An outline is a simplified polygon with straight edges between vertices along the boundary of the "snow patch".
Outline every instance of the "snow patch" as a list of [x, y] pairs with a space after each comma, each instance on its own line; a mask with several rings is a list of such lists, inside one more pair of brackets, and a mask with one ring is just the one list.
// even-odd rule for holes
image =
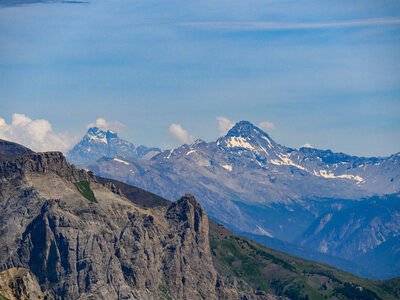
[[107, 144], [108, 143], [105, 135], [104, 135], [101, 137], [100, 137], [93, 135], [91, 135], [87, 136], [91, 139], [89, 140], [92, 140], [103, 143]]
[[232, 171], [232, 166], [230, 165], [221, 165], [222, 167], [229, 171]]
[[331, 172], [327, 172], [326, 170], [320, 170], [318, 174], [316, 171], [314, 171], [314, 175], [321, 177], [333, 179], [335, 178], [339, 178], [353, 180], [357, 181], [357, 184], [359, 184], [365, 180], [361, 177], [357, 175], [344, 174], [340, 175], [335, 175], [335, 174]]
[[246, 141], [248, 140], [242, 137], [231, 137], [230, 139], [225, 142], [227, 142], [227, 146], [232, 148], [235, 147], [244, 148], [252, 150], [256, 150], [255, 149], [251, 144]]
[[301, 166], [294, 163], [288, 156], [284, 154], [280, 155], [278, 153], [278, 157], [282, 160], [275, 160], [277, 159], [270, 160], [271, 163], [277, 165], [284, 165], [293, 166], [306, 171], [308, 172], [309, 171], [305, 168]]
[[116, 158], [112, 159], [117, 162], [122, 163], [126, 165], [129, 165], [129, 163], [120, 159]]
[[273, 235], [261, 227], [257, 225], [257, 227], [259, 231], [262, 235], [269, 236], [267, 237], [273, 238]]
[[267, 137], [263, 136], [261, 137], [268, 142], [269, 146], [270, 149], [272, 147], [272, 143], [271, 142]]
[[191, 150], [187, 152], [186, 155], [190, 155], [189, 154], [197, 152], [195, 150]]
[[174, 151], [174, 149], [172, 149], [171, 151], [170, 149], [169, 155], [165, 158], [170, 159], [172, 154]]

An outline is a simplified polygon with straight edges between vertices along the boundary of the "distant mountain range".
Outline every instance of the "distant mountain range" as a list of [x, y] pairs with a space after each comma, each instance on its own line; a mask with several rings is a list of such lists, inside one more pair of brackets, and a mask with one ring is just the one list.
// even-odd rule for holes
[[[7, 153], [0, 162], [0, 299], [61, 299], [108, 299], [227, 299], [231, 300], [314, 299], [400, 299], [400, 278], [383, 281], [377, 281], [360, 278], [327, 265], [302, 259], [266, 247], [231, 232], [219, 224], [209, 219], [201, 206], [192, 195], [188, 194], [173, 202], [136, 187], [98, 176], [69, 164], [61, 152], [33, 153], [20, 145], [9, 143], [0, 143], [0, 155]], [[13, 155], [9, 148], [16, 150]]]
[[[303, 234], [310, 231], [309, 227], [321, 217], [328, 213], [340, 211], [374, 195], [392, 194], [400, 192], [400, 153], [387, 157], [358, 157], [330, 151], [311, 148], [294, 149], [280, 145], [271, 139], [269, 135], [246, 120], [238, 123], [223, 137], [214, 142], [207, 143], [199, 139], [190, 145], [183, 145], [176, 149], [164, 151], [147, 160], [133, 158], [129, 155], [117, 156], [107, 155], [95, 162], [88, 163], [84, 166], [99, 175], [116, 179], [145, 189], [171, 200], [177, 199], [181, 194], [188, 192], [195, 195], [210, 216], [234, 231], [252, 235], [262, 235], [294, 244], [304, 240]], [[385, 272], [375, 273], [375, 277], [386, 276]], [[351, 255], [342, 258], [353, 259]], [[322, 252], [322, 247], [314, 249]], [[396, 272], [400, 276], [400, 268]], [[325, 253], [332, 253], [326, 249]]]
[[162, 151], [157, 148], [150, 148], [142, 145], [137, 148], [131, 143], [118, 137], [117, 133], [110, 130], [104, 131], [96, 127], [92, 127], [87, 132], [80, 142], [71, 149], [67, 154], [68, 160], [75, 164], [80, 164], [93, 162], [102, 157], [113, 157], [117, 156], [127, 158], [133, 158], [148, 159]]
[[356, 202], [341, 210], [337, 211], [326, 212], [318, 218], [296, 242], [301, 245], [320, 252], [350, 260], [367, 269], [374, 270], [380, 274], [386, 273], [385, 278], [388, 278], [399, 273], [400, 265], [400, 194], [391, 194], [393, 195], [375, 196], [363, 201]]

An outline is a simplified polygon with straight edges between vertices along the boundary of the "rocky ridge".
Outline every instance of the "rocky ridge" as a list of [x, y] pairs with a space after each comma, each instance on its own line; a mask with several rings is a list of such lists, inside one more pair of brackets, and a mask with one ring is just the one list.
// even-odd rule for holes
[[9, 300], [53, 300], [54, 298], [47, 291], [43, 293], [34, 274], [30, 270], [22, 268], [11, 268], [0, 273], [0, 300], [3, 297]]
[[[111, 178], [143, 188], [171, 200], [177, 199], [182, 194], [188, 192], [195, 195], [210, 217], [238, 233], [253, 237], [255, 235], [296, 243], [308, 229], [321, 215], [339, 211], [373, 195], [399, 192], [400, 182], [400, 153], [388, 157], [378, 158], [358, 157], [330, 151], [310, 148], [293, 149], [278, 144], [265, 132], [248, 122], [243, 121], [236, 124], [227, 134], [216, 141], [209, 143], [199, 140], [189, 145], [183, 145], [175, 149], [165, 151], [146, 161], [126, 158], [103, 158], [94, 163], [84, 166], [101, 176]], [[361, 272], [364, 277], [373, 274], [378, 278], [384, 278], [394, 274], [400, 275], [400, 268], [394, 273], [386, 274], [382, 269], [378, 272], [372, 265], [371, 273]], [[325, 257], [324, 262], [335, 263], [331, 258]], [[353, 270], [354, 261], [349, 264], [347, 270]], [[391, 227], [387, 229], [393, 232], [400, 229]], [[290, 248], [283, 246], [280, 250], [289, 251]], [[349, 255], [349, 259], [355, 256]]]
[[75, 164], [80, 164], [94, 162], [103, 157], [113, 158], [119, 156], [119, 157], [134, 158], [149, 159], [153, 156], [161, 152], [161, 150], [157, 148], [150, 148], [143, 145], [136, 147], [130, 142], [120, 138], [116, 132], [109, 130], [105, 131], [93, 126], [87, 132], [80, 142], [73, 147], [67, 154], [68, 160]]
[[[399, 153], [386, 158], [364, 158], [310, 148], [293, 149], [279, 145], [267, 134], [249, 122], [243, 121], [238, 123], [223, 137], [214, 142], [207, 143], [199, 139], [190, 145], [183, 145], [176, 149], [165, 151], [146, 161], [126, 158], [106, 158], [84, 166], [101, 176], [111, 178], [143, 188], [171, 200], [176, 199], [186, 191], [195, 195], [210, 216], [234, 230], [239, 230], [253, 234], [267, 235], [288, 241], [293, 241], [322, 213], [335, 207], [343, 207], [345, 200], [358, 200], [374, 194], [382, 194], [400, 192], [400, 166]], [[261, 210], [269, 217], [262, 219], [254, 217], [252, 210]], [[287, 237], [288, 231], [293, 232], [293, 236]], [[278, 210], [279, 218], [273, 218]], [[293, 211], [300, 212], [296, 216]]]
[[11, 142], [3, 140], [0, 139], [0, 161], [10, 160], [11, 159], [22, 155], [29, 154], [33, 153], [33, 151], [21, 145]]
[[[91, 173], [76, 169], [73, 165], [68, 164], [60, 152], [32, 154], [2, 163], [0, 170], [1, 211], [0, 226], [0, 268], [4, 270], [18, 266], [31, 270], [37, 277], [42, 287], [50, 287], [50, 291], [60, 299], [150, 299], [154, 298], [171, 299], [240, 299], [246, 295], [231, 286], [217, 283], [222, 280], [213, 266], [208, 236], [208, 217], [193, 196], [186, 195], [169, 207], [144, 209], [121, 196], [117, 189], [110, 184], [103, 185], [97, 182]], [[88, 181], [90, 188], [97, 202], [88, 200], [75, 184]], [[249, 294], [247, 299], [266, 299], [270, 296], [260, 297]]]
[[[65, 158], [58, 153], [39, 153], [13, 159], [2, 165], [0, 185], [0, 271], [20, 267], [29, 269], [37, 278], [42, 290], [47, 289], [57, 299], [280, 299], [338, 298], [351, 299], [351, 295], [356, 292], [366, 299], [395, 299], [395, 292], [398, 288], [397, 279], [379, 284], [361, 279], [328, 266], [306, 261], [259, 245], [251, 241], [235, 235], [209, 219], [200, 205], [192, 195], [185, 195], [179, 200], [173, 203], [147, 192], [110, 180], [95, 177], [66, 163]], [[17, 175], [12, 177], [11, 168]]]

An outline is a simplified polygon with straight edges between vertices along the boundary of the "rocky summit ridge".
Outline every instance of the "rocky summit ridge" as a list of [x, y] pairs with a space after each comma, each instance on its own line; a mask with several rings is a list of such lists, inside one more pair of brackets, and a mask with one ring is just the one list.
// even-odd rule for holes
[[61, 299], [153, 299], [157, 298], [176, 299], [241, 299], [241, 291], [221, 285], [217, 286], [218, 274], [213, 265], [208, 236], [208, 217], [192, 195], [186, 195], [168, 207], [150, 210], [141, 208], [122, 196], [112, 184], [99, 184], [92, 173], [77, 169], [66, 161], [64, 156], [58, 152], [28, 154], [3, 163], [0, 167], [0, 199], [1, 203], [0, 230], [0, 269], [5, 270], [15, 267], [22, 267], [32, 271], [42, 287], [50, 287], [51, 293]]
[[66, 162], [65, 157], [59, 152], [25, 154], [2, 163], [0, 167], [0, 278], [0, 299], [52, 299], [156, 299], [314, 299], [331, 298], [350, 299], [354, 293], [365, 299], [397, 299], [398, 281], [376, 282], [361, 279], [328, 266], [303, 260], [262, 246], [234, 234], [209, 219], [202, 207], [191, 194], [186, 194], [177, 201], [172, 203], [155, 195], [119, 182], [97, 177]]
[[[293, 243], [304, 239], [303, 235], [321, 215], [339, 211], [375, 195], [395, 194], [400, 192], [400, 164], [399, 153], [386, 157], [359, 157], [320, 149], [306, 148], [295, 149], [281, 145], [273, 140], [271, 136], [249, 122], [241, 120], [227, 134], [213, 142], [206, 142], [198, 140], [191, 144], [186, 144], [174, 149], [164, 151], [148, 160], [133, 159], [120, 157], [102, 159], [94, 163], [86, 164], [86, 168], [101, 176], [121, 181], [147, 190], [172, 201], [187, 192], [194, 194], [209, 216], [236, 232], [252, 236], [257, 235]], [[400, 274], [400, 268], [389, 274], [382, 272], [383, 268], [378, 271], [375, 264], [367, 266], [371, 273], [358, 273], [377, 278], [384, 278], [392, 274]], [[397, 225], [384, 228], [382, 232], [388, 230], [393, 233], [383, 234], [390, 236], [400, 229]], [[355, 255], [347, 253], [342, 259], [353, 259]], [[325, 253], [338, 253], [328, 249]], [[281, 250], [287, 251], [288, 247], [282, 247]], [[334, 262], [327, 257], [329, 264]], [[379, 246], [377, 241], [373, 247]]]
[[75, 164], [80, 164], [94, 162], [102, 157], [113, 157], [117, 156], [131, 158], [139, 158], [148, 159], [160, 152], [160, 149], [156, 148], [150, 148], [142, 145], [137, 148], [130, 142], [120, 138], [117, 133], [111, 130], [107, 130], [105, 131], [96, 127], [91, 127], [79, 143], [74, 146], [67, 154], [67, 157], [69, 161]]

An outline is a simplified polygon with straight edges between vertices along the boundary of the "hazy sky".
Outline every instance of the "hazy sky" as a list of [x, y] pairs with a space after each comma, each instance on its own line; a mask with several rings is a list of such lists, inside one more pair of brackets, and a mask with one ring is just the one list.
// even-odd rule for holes
[[99, 118], [105, 119], [104, 124], [124, 130], [120, 135], [138, 145], [169, 147], [197, 138], [212, 141], [220, 135], [221, 127], [242, 120], [267, 124], [268, 133], [280, 144], [295, 147], [308, 143], [315, 147], [365, 156], [389, 155], [400, 151], [400, 1], [367, 1], [281, 1], [225, 0], [177, 1], [95, 0], [84, 3], [44, 1], [2, 0], [0, 6], [0, 137], [27, 143], [38, 150], [56, 148], [65, 150], [84, 133], [88, 124], [93, 123]]

